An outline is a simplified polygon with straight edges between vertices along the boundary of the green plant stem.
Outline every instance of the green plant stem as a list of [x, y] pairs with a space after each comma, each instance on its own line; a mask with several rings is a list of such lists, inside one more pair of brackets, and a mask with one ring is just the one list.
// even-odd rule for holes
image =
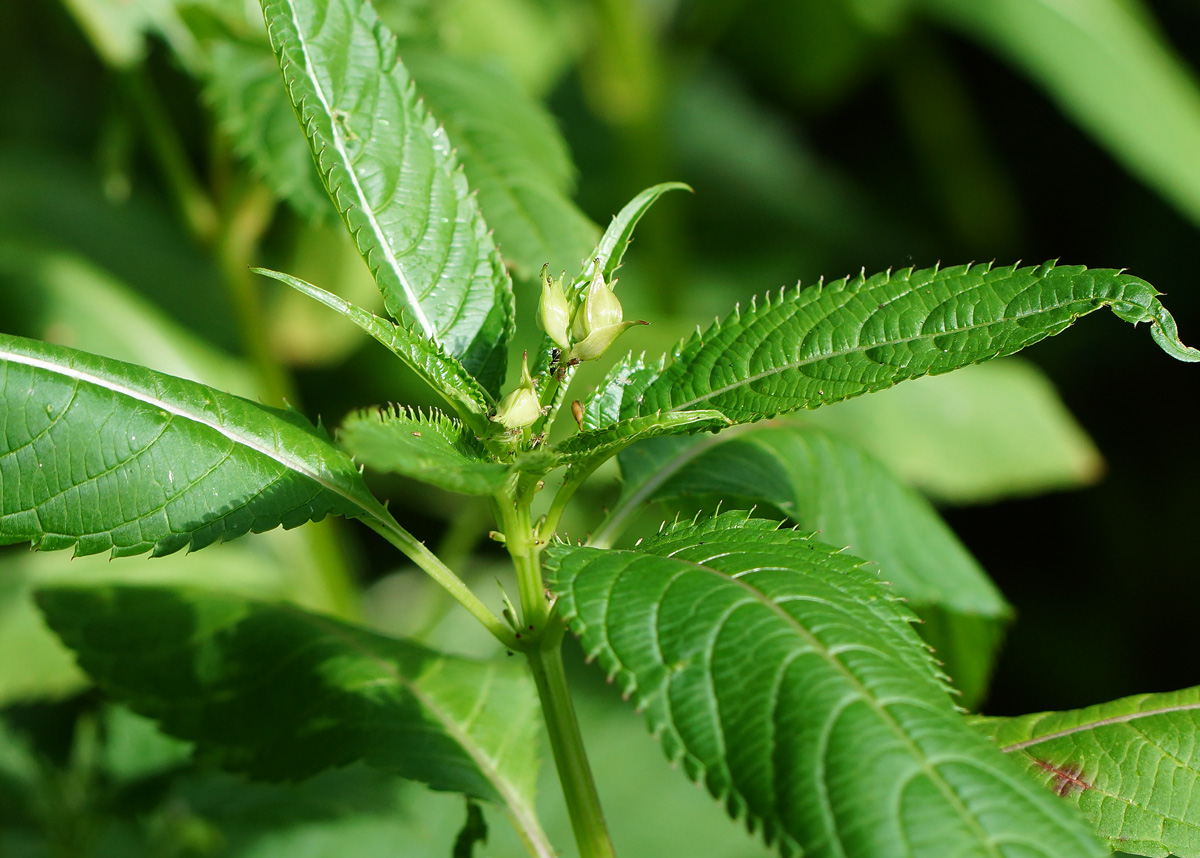
[[151, 153], [162, 171], [168, 187], [191, 234], [207, 245], [215, 238], [218, 229], [219, 220], [216, 206], [195, 174], [186, 152], [162, 103], [149, 78], [145, 65], [141, 64], [121, 74], [121, 82], [143, 125]]
[[603, 815], [579, 725], [567, 684], [561, 650], [564, 625], [557, 617], [552, 617], [550, 625], [536, 647], [526, 651], [538, 692], [559, 778], [581, 858], [614, 858], [615, 854]]
[[540, 635], [546, 627], [550, 612], [540, 568], [540, 546], [535, 538], [530, 518], [528, 501], [524, 499], [514, 500], [509, 494], [502, 494], [496, 497], [496, 516], [505, 535], [505, 544], [513, 562], [516, 575], [521, 611], [521, 632], [524, 637]]
[[411, 560], [446, 590], [506, 647], [515, 650], [524, 649], [512, 630], [480, 601], [465, 583], [422, 543], [388, 516], [387, 518], [363, 517], [363, 521]]

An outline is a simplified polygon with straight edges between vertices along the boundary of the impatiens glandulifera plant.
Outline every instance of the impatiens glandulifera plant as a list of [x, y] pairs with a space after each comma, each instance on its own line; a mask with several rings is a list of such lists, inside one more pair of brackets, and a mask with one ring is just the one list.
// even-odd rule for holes
[[[340, 514], [371, 527], [451, 594], [498, 641], [496, 660], [473, 661], [297, 608], [183, 586], [50, 586], [37, 596], [47, 619], [99, 686], [228, 769], [267, 779], [300, 779], [356, 761], [505, 809], [532, 856], [559, 854], [540, 824], [534, 798], [540, 730], [547, 734], [581, 856], [614, 855], [567, 684], [561, 649], [568, 629], [641, 710], [667, 756], [784, 856], [1091, 856], [1113, 847], [1149, 855], [1200, 855], [1197, 690], [1132, 698], [1074, 712], [972, 721], [958, 705], [957, 688], [980, 684], [965, 649], [994, 646], [1005, 605], [926, 502], [857, 448], [807, 425], [765, 420], [1015, 353], [1103, 307], [1149, 332], [1172, 358], [1197, 362], [1151, 285], [1125, 272], [1056, 265], [939, 267], [856, 277], [773, 293], [688, 338], [660, 361], [626, 355], [593, 390], [571, 387], [580, 364], [603, 357], [638, 321], [625, 319], [614, 277], [640, 218], [673, 183], [647, 189], [618, 213], [588, 258], [546, 261], [538, 308], [518, 317], [508, 272], [447, 137], [426, 112], [390, 34], [365, 0], [262, 0], [271, 43], [324, 185], [381, 291], [388, 320], [285, 273], [260, 270], [334, 309], [380, 342], [444, 401], [442, 409], [372, 408], [350, 415], [335, 440], [295, 411], [270, 408], [200, 384], [60, 346], [0, 334], [0, 544], [156, 556]], [[488, 500], [513, 569], [498, 612], [397, 521], [364, 482], [363, 467]], [[602, 464], [620, 455], [624, 493], [583, 543], [564, 540], [559, 522], [577, 490]], [[685, 496], [758, 505], [758, 516], [728, 508], [678, 520], [629, 548], [611, 548], [642, 503]], [[542, 341], [520, 357], [520, 379], [505, 389], [515, 327], [536, 319]], [[454, 853], [469, 852], [478, 828], [475, 812]]]

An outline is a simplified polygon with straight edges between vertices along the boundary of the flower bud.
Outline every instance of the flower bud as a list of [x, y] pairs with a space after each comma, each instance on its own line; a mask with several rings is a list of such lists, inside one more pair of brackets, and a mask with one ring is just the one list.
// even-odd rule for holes
[[565, 350], [569, 348], [568, 330], [571, 320], [571, 308], [564, 292], [562, 275], [556, 281], [550, 278], [548, 265], [544, 265], [541, 273], [542, 289], [537, 315], [537, 319], [539, 326], [559, 348]]
[[604, 354], [620, 334], [630, 327], [637, 325], [645, 325], [649, 323], [641, 320], [622, 322], [606, 326], [593, 331], [581, 342], [577, 343], [569, 353], [570, 358], [581, 361], [596, 360]]
[[506, 429], [513, 430], [522, 429], [534, 423], [541, 415], [541, 406], [527, 365], [527, 354], [523, 355], [521, 381], [520, 385], [504, 397], [497, 407], [496, 414], [489, 418], [503, 425]]
[[618, 299], [603, 277], [602, 271], [598, 268], [584, 296], [582, 304], [576, 313], [572, 330], [572, 338], [578, 343], [584, 341], [592, 332], [622, 322], [623, 310]]

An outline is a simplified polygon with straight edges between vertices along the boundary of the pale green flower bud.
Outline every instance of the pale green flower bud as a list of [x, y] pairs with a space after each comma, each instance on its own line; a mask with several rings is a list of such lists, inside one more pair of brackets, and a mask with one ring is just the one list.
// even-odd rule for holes
[[582, 304], [576, 312], [572, 329], [572, 338], [578, 343], [584, 341], [592, 332], [622, 322], [623, 310], [618, 299], [603, 277], [602, 271], [598, 268], [584, 296]]
[[537, 322], [541, 328], [559, 348], [565, 350], [569, 348], [568, 330], [571, 322], [571, 307], [564, 292], [562, 275], [556, 281], [550, 278], [548, 265], [544, 265], [541, 273], [542, 289], [537, 315]]
[[524, 354], [522, 364], [522, 375], [520, 385], [504, 397], [498, 405], [496, 412], [490, 419], [503, 425], [506, 429], [513, 430], [523, 429], [536, 421], [541, 415], [541, 406], [527, 365], [527, 354]]

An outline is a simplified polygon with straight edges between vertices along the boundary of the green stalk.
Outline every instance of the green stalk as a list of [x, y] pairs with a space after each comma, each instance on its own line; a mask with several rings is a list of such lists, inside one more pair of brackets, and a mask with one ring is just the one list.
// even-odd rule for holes
[[538, 692], [560, 782], [581, 858], [615, 858], [615, 853], [602, 811], [579, 725], [567, 684], [561, 650], [564, 627], [560, 619], [552, 618], [550, 626], [539, 642], [539, 646], [526, 652]]

